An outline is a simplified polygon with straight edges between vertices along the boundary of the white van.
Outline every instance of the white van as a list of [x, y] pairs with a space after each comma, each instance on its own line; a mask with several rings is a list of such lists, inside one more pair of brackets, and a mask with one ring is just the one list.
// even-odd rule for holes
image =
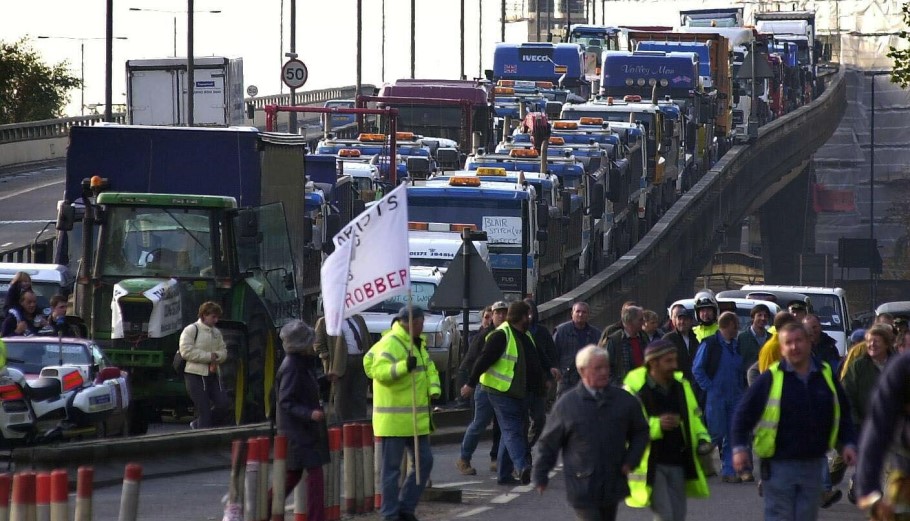
[[848, 346], [848, 339], [850, 332], [849, 310], [845, 290], [841, 288], [777, 285], [744, 285], [741, 289], [745, 291], [759, 291], [764, 290], [793, 292], [803, 294], [810, 297], [814, 312], [818, 317], [824, 332], [835, 339], [839, 353], [843, 356]]
[[49, 314], [49, 302], [51, 297], [58, 294], [68, 297], [72, 292], [75, 279], [73, 275], [66, 266], [53, 264], [17, 263], [4, 262], [0, 264], [0, 308], [5, 301], [11, 280], [19, 272], [25, 272], [30, 276], [32, 283], [32, 288], [38, 299], [38, 305], [37, 310], [45, 314]]

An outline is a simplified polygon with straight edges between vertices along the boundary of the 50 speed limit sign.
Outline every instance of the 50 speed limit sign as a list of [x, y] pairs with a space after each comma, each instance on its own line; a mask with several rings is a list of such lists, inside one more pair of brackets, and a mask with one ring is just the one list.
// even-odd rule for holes
[[302, 87], [306, 82], [308, 78], [308, 69], [302, 61], [295, 59], [290, 59], [282, 66], [282, 80], [289, 88], [296, 89]]

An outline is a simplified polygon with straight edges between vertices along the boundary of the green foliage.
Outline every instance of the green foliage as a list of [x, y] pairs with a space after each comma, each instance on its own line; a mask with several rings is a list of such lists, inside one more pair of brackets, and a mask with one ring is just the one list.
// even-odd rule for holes
[[66, 61], [51, 65], [44, 63], [39, 55], [31, 46], [26, 37], [12, 43], [0, 40], [0, 124], [6, 124], [57, 118], [62, 117], [63, 109], [68, 101], [70, 90], [82, 87], [81, 79], [70, 74]]
[[[910, 83], [910, 49], [899, 49], [890, 45], [887, 56], [893, 60], [893, 68], [891, 74], [891, 82], [899, 84], [905, 89]], [[906, 26], [910, 26], [910, 1], [902, 6], [902, 16], [903, 22]], [[906, 41], [910, 35], [909, 31], [905, 29], [899, 32], [900, 38]]]

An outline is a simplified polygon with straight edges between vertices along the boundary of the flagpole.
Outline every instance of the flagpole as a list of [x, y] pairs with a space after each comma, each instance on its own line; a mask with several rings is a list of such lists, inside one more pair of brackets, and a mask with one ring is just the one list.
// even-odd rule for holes
[[[420, 462], [419, 441], [417, 411], [417, 384], [416, 382], [417, 374], [416, 370], [411, 373], [412, 393], [412, 415], [414, 443], [415, 483], [419, 486], [421, 477], [420, 470]], [[408, 294], [408, 304], [410, 348], [409, 356], [414, 356], [415, 349], [413, 332], [413, 312], [412, 293], [409, 287]]]

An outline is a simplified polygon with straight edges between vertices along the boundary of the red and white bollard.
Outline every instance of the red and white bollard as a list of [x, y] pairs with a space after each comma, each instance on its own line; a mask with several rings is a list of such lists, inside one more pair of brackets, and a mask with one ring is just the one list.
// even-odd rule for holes
[[[294, 490], [294, 521], [307, 521], [308, 517], [307, 502], [308, 500], [306, 492], [306, 470], [304, 470], [300, 481]], [[324, 497], [317, 499], [324, 500]]]
[[68, 474], [66, 470], [59, 469], [53, 471], [50, 476], [50, 517], [51, 521], [67, 521], [69, 517], [68, 492]]
[[142, 473], [142, 467], [134, 463], [126, 464], [121, 496], [121, 501], [118, 521], [135, 521], [138, 515], [138, 511], [140, 484]]
[[93, 482], [93, 467], [87, 466], [80, 466], [77, 471], [77, 493], [75, 509], [75, 521], [92, 521], [93, 517], [92, 506]]
[[362, 504], [363, 512], [372, 512], [374, 504], [375, 485], [374, 480], [374, 441], [372, 425], [368, 423], [361, 425], [362, 456], [363, 466], [361, 474], [363, 482], [363, 489]]
[[250, 438], [247, 442], [247, 461], [245, 473], [244, 500], [244, 521], [261, 521], [258, 517], [258, 488], [259, 480], [258, 475], [260, 467], [259, 460], [258, 439], [254, 438]]
[[259, 437], [258, 440], [260, 466], [259, 471], [258, 497], [257, 504], [258, 520], [265, 521], [270, 517], [267, 511], [268, 507], [269, 472], [270, 448], [271, 443], [269, 437]]
[[374, 510], [380, 510], [382, 501], [381, 486], [381, 445], [382, 441], [380, 437], [374, 436], [374, 483], [376, 484], [374, 488]]
[[272, 466], [272, 492], [271, 511], [270, 515], [272, 521], [283, 521], [285, 517], [285, 499], [286, 493], [285, 489], [286, 473], [287, 437], [283, 435], [277, 435], [275, 438], [274, 451], [274, 462]]
[[12, 483], [12, 477], [6, 473], [2, 473], [0, 476], [0, 521], [8, 521], [10, 512], [10, 499]]
[[346, 514], [353, 515], [357, 513], [358, 506], [356, 498], [356, 483], [358, 479], [356, 468], [356, 453], [361, 444], [360, 435], [360, 430], [358, 424], [348, 423], [343, 426], [343, 494], [344, 510]]
[[342, 428], [334, 427], [328, 430], [329, 436], [329, 441], [331, 473], [331, 487], [332, 493], [329, 501], [326, 505], [326, 517], [327, 521], [338, 521], [341, 517], [341, 461], [342, 439]]
[[36, 521], [50, 521], [51, 473], [47, 472], [39, 472], [36, 476], [36, 487], [35, 518]]
[[12, 505], [10, 515], [11, 521], [31, 521], [35, 519], [35, 473], [31, 472], [21, 472], [15, 474], [13, 478], [12, 497]]

